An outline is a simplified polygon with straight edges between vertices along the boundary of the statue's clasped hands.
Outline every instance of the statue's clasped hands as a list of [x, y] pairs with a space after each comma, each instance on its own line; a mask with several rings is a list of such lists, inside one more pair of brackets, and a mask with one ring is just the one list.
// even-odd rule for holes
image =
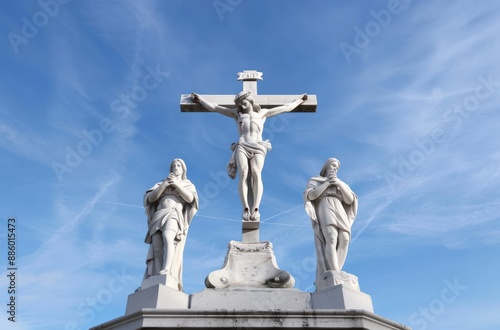
[[177, 186], [178, 178], [172, 173], [170, 173], [168, 177], [166, 179], [168, 185], [173, 187], [176, 188]]
[[335, 174], [331, 174], [328, 178], [328, 182], [333, 186], [337, 186], [340, 182], [340, 181]]

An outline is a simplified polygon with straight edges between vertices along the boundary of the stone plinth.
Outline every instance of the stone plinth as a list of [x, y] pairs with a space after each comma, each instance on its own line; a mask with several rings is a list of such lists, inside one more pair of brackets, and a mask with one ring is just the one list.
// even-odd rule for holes
[[110, 321], [95, 327], [90, 330], [118, 330], [153, 329], [266, 329], [274, 328], [289, 329], [329, 329], [410, 330], [410, 328], [364, 310], [274, 310], [258, 311], [233, 309], [221, 310], [192, 310], [152, 309], [148, 308]]
[[312, 309], [362, 309], [373, 313], [373, 304], [370, 296], [362, 292], [353, 289], [348, 286], [341, 284], [330, 287], [311, 293]]
[[161, 284], [168, 287], [178, 291], [182, 289], [182, 286], [179, 280], [172, 275], [156, 275], [142, 280], [141, 287], [142, 290], [155, 285], [160, 284]]
[[243, 329], [247, 328], [268, 329], [277, 327], [285, 329], [297, 329], [305, 327], [311, 329], [368, 329], [372, 330], [393, 329], [409, 330], [409, 328], [374, 314], [371, 297], [360, 291], [357, 276], [348, 273], [329, 271], [319, 275], [316, 280], [316, 292], [306, 292], [293, 288], [294, 280], [290, 274], [278, 268], [270, 242], [248, 243], [230, 241], [223, 269], [210, 273], [206, 280], [207, 289], [190, 295], [178, 290], [175, 278], [162, 275], [149, 278], [142, 282], [141, 289], [129, 296], [126, 309], [126, 315], [92, 328], [92, 330], [175, 329]]
[[228, 244], [228, 250], [222, 270], [214, 271], [208, 275], [205, 281], [207, 288], [221, 289], [230, 288], [292, 288], [295, 283], [295, 279], [287, 272], [279, 269], [272, 248], [272, 243], [267, 241], [255, 243], [247, 243], [232, 241]]
[[233, 310], [231, 309], [261, 311], [278, 309], [283, 310], [288, 310], [311, 309], [311, 300], [310, 293], [301, 291], [297, 289], [210, 289], [206, 289], [201, 292], [192, 294], [190, 301], [190, 309], [202, 310], [213, 309], [211, 310], [224, 309]]
[[143, 289], [139, 290], [134, 293], [129, 295], [126, 308], [126, 314], [130, 314], [138, 311], [144, 308], [175, 309], [187, 309], [189, 306], [189, 295], [183, 292], [171, 288], [161, 284], [156, 284]]

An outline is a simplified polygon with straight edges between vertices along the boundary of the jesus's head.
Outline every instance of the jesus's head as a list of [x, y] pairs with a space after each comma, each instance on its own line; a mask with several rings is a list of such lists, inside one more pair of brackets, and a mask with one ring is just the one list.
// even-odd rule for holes
[[261, 108], [260, 107], [259, 105], [255, 104], [255, 102], [254, 98], [250, 96], [252, 92], [248, 91], [242, 91], [235, 96], [235, 100], [234, 101], [240, 110], [240, 112], [247, 113], [251, 111], [259, 112]]

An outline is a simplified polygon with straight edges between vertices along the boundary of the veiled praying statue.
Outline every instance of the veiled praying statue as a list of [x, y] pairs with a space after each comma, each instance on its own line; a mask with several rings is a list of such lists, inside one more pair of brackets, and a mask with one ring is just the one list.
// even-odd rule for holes
[[178, 289], [182, 291], [182, 275], [183, 253], [189, 226], [198, 208], [198, 196], [195, 187], [187, 178], [187, 169], [183, 159], [173, 159], [170, 168], [170, 173], [166, 179], [157, 183], [145, 192], [144, 201], [148, 222], [148, 230], [144, 241], [150, 245], [146, 262], [147, 266], [144, 279], [157, 275], [165, 275], [173, 277], [178, 284]]

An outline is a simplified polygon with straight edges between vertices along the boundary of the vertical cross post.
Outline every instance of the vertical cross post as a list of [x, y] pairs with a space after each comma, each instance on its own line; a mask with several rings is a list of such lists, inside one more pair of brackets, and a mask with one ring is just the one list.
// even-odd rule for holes
[[[243, 86], [242, 90], [251, 92], [251, 95], [258, 96], [257, 83], [258, 80], [263, 80], [262, 75], [264, 73], [254, 70], [246, 70], [237, 73], [238, 77], [237, 80], [243, 82]], [[260, 221], [242, 221], [242, 242], [249, 243], [260, 242], [259, 231]]]

